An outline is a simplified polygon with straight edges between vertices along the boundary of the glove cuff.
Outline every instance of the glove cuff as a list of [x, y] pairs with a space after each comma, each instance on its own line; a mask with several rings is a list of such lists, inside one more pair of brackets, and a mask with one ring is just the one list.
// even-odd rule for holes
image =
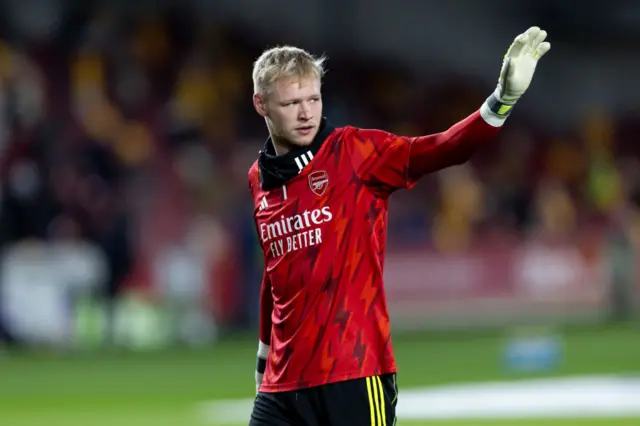
[[268, 357], [269, 349], [270, 351], [270, 346], [266, 344], [259, 340], [259, 344], [257, 354], [258, 357], [266, 359]]
[[480, 114], [487, 123], [495, 127], [499, 127], [503, 125], [513, 108], [515, 101], [511, 103], [506, 102], [500, 99], [497, 91], [490, 95], [480, 108]]
[[263, 375], [266, 370], [267, 359], [259, 357], [257, 358], [256, 367], [256, 371], [259, 375]]
[[267, 359], [270, 347], [270, 346], [263, 343], [264, 342], [259, 341], [259, 345], [257, 353], [257, 357], [256, 370], [259, 374], [264, 374], [266, 367]]

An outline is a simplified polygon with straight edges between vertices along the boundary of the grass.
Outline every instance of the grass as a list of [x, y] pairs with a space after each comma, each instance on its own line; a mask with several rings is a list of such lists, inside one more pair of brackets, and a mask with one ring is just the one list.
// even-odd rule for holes
[[420, 422], [398, 422], [398, 425], [417, 426], [609, 426], [637, 426], [639, 419], [551, 419], [511, 420], [498, 420], [494, 419], [488, 420], [452, 421]]
[[[227, 339], [215, 347], [197, 350], [177, 349], [153, 353], [135, 353], [108, 351], [100, 353], [59, 355], [39, 352], [0, 356], [0, 423], [4, 426], [48, 426], [61, 425], [124, 426], [203, 425], [194, 408], [196, 403], [208, 400], [251, 397], [254, 393], [253, 370], [255, 363], [255, 340], [244, 338]], [[511, 374], [504, 371], [499, 360], [503, 337], [497, 333], [479, 334], [464, 333], [442, 334], [421, 334], [396, 336], [395, 345], [400, 372], [398, 378], [401, 388], [456, 383], [526, 378], [531, 376]], [[535, 377], [610, 373], [638, 373], [640, 369], [640, 330], [631, 326], [575, 329], [564, 332], [565, 359], [557, 369]], [[459, 426], [473, 425], [518, 426], [536, 425], [545, 426], [598, 425], [622, 426], [640, 424], [640, 419], [550, 420], [475, 421], [409, 422], [399, 421], [398, 425]]]

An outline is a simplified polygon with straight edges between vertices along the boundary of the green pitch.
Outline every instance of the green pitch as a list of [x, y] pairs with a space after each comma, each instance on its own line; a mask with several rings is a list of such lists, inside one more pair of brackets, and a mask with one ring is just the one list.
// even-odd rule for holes
[[603, 426], [607, 425], [616, 426], [637, 426], [639, 419], [578, 419], [574, 420], [568, 419], [563, 420], [545, 419], [533, 419], [531, 420], [484, 420], [462, 421], [421, 422], [398, 422], [398, 425], [419, 426]]
[[[208, 426], [216, 426], [194, 418], [193, 413], [180, 413], [176, 411], [169, 413], [150, 410], [146, 412], [142, 411], [136, 412], [114, 414], [107, 411], [81, 415], [57, 415], [51, 416], [43, 414], [36, 414], [29, 416], [3, 418], [3, 424], [10, 426], [83, 426], [89, 425], [102, 426]], [[495, 420], [412, 422], [398, 421], [397, 426], [531, 426], [638, 426], [638, 419], [567, 419], [561, 420], [553, 419], [533, 420]]]
[[[70, 415], [50, 416], [42, 414], [23, 417], [14, 417], [3, 420], [3, 424], [10, 426], [83, 426], [89, 425], [102, 426], [207, 426], [216, 426], [196, 419], [192, 413], [184, 413], [174, 412], [169, 414], [165, 412], [155, 412], [151, 410], [147, 412], [142, 411], [135, 413], [124, 413], [117, 415], [107, 412], [82, 415]], [[561, 420], [547, 419], [537, 420], [493, 420], [418, 422], [410, 422], [398, 421], [397, 426], [530, 426], [638, 426], [638, 419], [569, 419]]]
[[[116, 352], [64, 356], [44, 353], [0, 355], [0, 425], [5, 426], [153, 426], [203, 426], [208, 424], [196, 408], [198, 403], [220, 399], [249, 398], [254, 394], [253, 371], [255, 363], [255, 338], [235, 338], [225, 340], [215, 347], [204, 350], [173, 350], [147, 354]], [[395, 336], [395, 344], [400, 371], [398, 381], [402, 389], [449, 383], [479, 382], [489, 380], [526, 379], [526, 375], [513, 375], [503, 372], [499, 361], [502, 337], [495, 334], [421, 334]], [[574, 329], [564, 333], [566, 356], [559, 368], [544, 375], [549, 376], [606, 373], [640, 373], [640, 330], [631, 326], [592, 329]], [[468, 421], [408, 422], [399, 419], [398, 425], [453, 426], [534, 426], [623, 426], [640, 424], [640, 419]]]

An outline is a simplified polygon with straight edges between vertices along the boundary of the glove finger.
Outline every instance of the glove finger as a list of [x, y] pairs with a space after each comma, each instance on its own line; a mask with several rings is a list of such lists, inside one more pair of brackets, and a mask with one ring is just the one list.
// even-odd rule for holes
[[499, 77], [500, 97], [504, 97], [504, 92], [506, 88], [506, 81], [509, 76], [513, 73], [513, 67], [511, 67], [511, 56], [507, 56], [504, 61], [500, 76]]
[[550, 49], [550, 47], [551, 47], [549, 42], [543, 42], [538, 45], [538, 46], [533, 55], [534, 59], [538, 60], [544, 56]]
[[532, 48], [532, 53], [533, 53], [537, 50], [540, 45], [540, 44], [544, 42], [547, 36], [547, 32], [543, 30], [540, 30], [535, 36], [532, 41], [531, 43], [533, 50]]
[[516, 37], [504, 57], [516, 57], [520, 55], [520, 54], [528, 43], [528, 38], [527, 34], [521, 34]]
[[500, 74], [500, 81], [504, 84], [504, 80], [508, 77], [511, 67], [510, 68], [511, 60], [511, 56], [506, 56], [503, 62], [502, 68]]
[[525, 30], [525, 34], [529, 37], [530, 41], [534, 40], [539, 34], [541, 31], [541, 30], [539, 27], [535, 26], [532, 27], [530, 27], [526, 32]]
[[525, 48], [527, 53], [533, 53], [538, 44], [537, 41], [540, 35], [541, 31], [542, 30], [538, 27], [535, 26], [528, 29], [525, 33], [527, 36], [527, 43]]

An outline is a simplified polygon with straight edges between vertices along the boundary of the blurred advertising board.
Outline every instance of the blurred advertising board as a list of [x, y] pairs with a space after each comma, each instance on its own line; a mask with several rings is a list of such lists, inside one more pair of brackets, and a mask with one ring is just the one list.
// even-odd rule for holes
[[30, 344], [57, 347], [68, 349], [101, 347], [106, 344], [141, 350], [156, 349], [179, 341], [191, 345], [207, 344], [215, 340], [217, 333], [216, 323], [209, 309], [207, 281], [184, 272], [191, 264], [184, 265], [184, 259], [177, 256], [163, 258], [170, 270], [169, 279], [178, 274], [184, 279], [164, 284], [180, 287], [162, 291], [158, 288], [151, 290], [126, 290], [112, 300], [104, 297], [108, 274], [108, 262], [102, 250], [93, 244], [82, 241], [63, 243], [30, 241], [6, 247], [0, 258], [0, 321], [17, 339]]
[[[633, 299], [640, 295], [639, 255], [630, 246], [620, 245], [590, 232], [569, 242], [551, 242], [540, 239], [521, 241], [489, 241], [463, 252], [443, 253], [430, 248], [412, 249], [389, 249], [385, 263], [385, 283], [388, 306], [396, 329], [420, 329], [465, 328], [604, 321], [617, 312], [634, 309]], [[4, 248], [0, 261], [0, 314], [3, 324], [22, 340], [38, 344], [72, 347], [98, 347], [106, 342], [138, 349], [151, 349], [179, 342], [193, 345], [208, 344], [216, 340], [221, 319], [231, 318], [238, 300], [255, 307], [256, 300], [240, 290], [237, 271], [230, 253], [204, 260], [180, 250], [171, 250], [162, 255], [146, 286], [127, 290], [110, 306], [99, 296], [107, 278], [107, 261], [99, 248], [85, 242], [66, 244], [28, 242]]]
[[6, 327], [21, 340], [38, 344], [61, 345], [68, 345], [71, 339], [72, 321], [76, 299], [99, 291], [105, 284], [107, 277], [107, 262], [101, 250], [92, 244], [84, 242], [62, 243], [51, 243], [47, 244], [35, 241], [27, 241], [4, 248], [0, 265], [0, 314]]
[[445, 254], [427, 248], [409, 251], [390, 251], [385, 261], [385, 277], [388, 305], [396, 328], [467, 328], [549, 322], [576, 322], [602, 320], [607, 316], [610, 308], [610, 289], [612, 284], [607, 246], [603, 240], [594, 242], [593, 238], [587, 242], [576, 240], [569, 242], [546, 242], [542, 240], [532, 240], [522, 243], [489, 243], [461, 253]]

